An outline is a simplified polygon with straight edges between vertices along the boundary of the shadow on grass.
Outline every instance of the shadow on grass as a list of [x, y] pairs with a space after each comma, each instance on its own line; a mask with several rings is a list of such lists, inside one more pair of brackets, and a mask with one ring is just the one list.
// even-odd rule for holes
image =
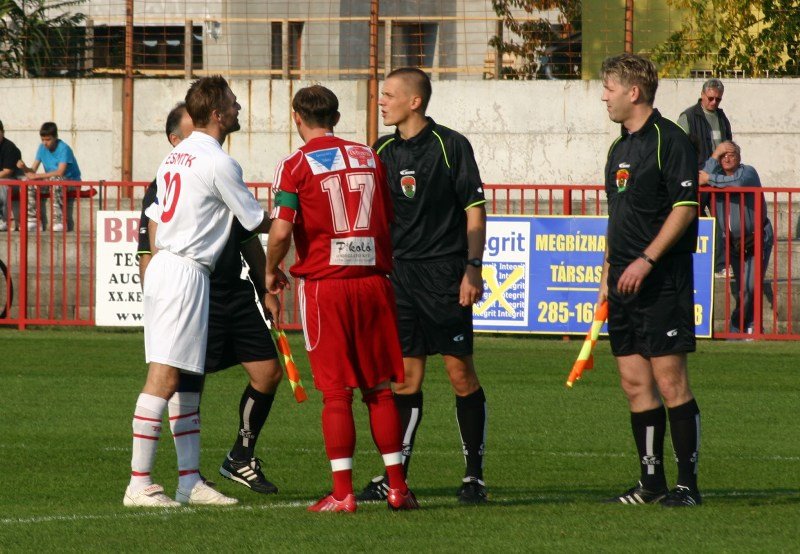
[[[583, 487], [570, 490], [550, 488], [529, 488], [493, 487], [489, 486], [488, 490], [489, 506], [525, 506], [587, 504], [603, 505], [606, 499], [614, 497], [619, 491], [601, 487]], [[761, 506], [772, 505], [800, 505], [800, 490], [784, 489], [753, 490], [741, 489], [701, 489], [704, 504]], [[421, 503], [432, 507], [436, 506], [443, 507], [450, 505], [449, 499], [452, 498], [452, 505], [458, 505], [455, 491], [448, 488], [434, 487], [421, 488], [415, 487], [414, 491]]]
[[[495, 487], [488, 485], [488, 505], [497, 506], [514, 506], [558, 504], [593, 503], [600, 503], [603, 499], [611, 497], [612, 493], [603, 489], [598, 489], [584, 487], [570, 490], [550, 488], [529, 488]], [[434, 501], [452, 498], [453, 504], [458, 504], [456, 489], [452, 488], [430, 487], [423, 488], [417, 487], [412, 487], [417, 497], [421, 501], [428, 498]]]

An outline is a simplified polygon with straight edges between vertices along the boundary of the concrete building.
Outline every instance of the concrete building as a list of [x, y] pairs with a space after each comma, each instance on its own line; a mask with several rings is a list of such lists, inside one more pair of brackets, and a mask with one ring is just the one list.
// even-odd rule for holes
[[[294, 1], [208, 0], [201, 2], [134, 1], [134, 65], [143, 75], [186, 75], [189, 58], [193, 74], [222, 73], [232, 77], [247, 78], [364, 79], [369, 65], [369, 0]], [[487, 45], [496, 28], [496, 16], [488, 0], [380, 0], [379, 69], [411, 65], [430, 67], [435, 79], [483, 78], [488, 59], [491, 64], [493, 49]], [[83, 67], [97, 74], [117, 74], [123, 69], [125, 4], [116, 0], [90, 0], [79, 8], [90, 20], [88, 33], [92, 46]]]

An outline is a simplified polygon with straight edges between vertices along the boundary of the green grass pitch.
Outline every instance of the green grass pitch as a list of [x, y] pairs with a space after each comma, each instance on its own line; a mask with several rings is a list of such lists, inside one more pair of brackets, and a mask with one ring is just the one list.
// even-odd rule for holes
[[[658, 506], [605, 505], [599, 501], [634, 484], [638, 471], [628, 414], [607, 342], [598, 343], [594, 368], [569, 391], [564, 384], [581, 342], [525, 337], [478, 336], [475, 359], [490, 407], [485, 475], [491, 503], [476, 507], [458, 506], [455, 495], [463, 470], [453, 399], [440, 359], [430, 360], [425, 387], [425, 411], [412, 464], [410, 482], [423, 508], [417, 512], [391, 513], [384, 504], [361, 504], [357, 514], [309, 514], [304, 508], [331, 488], [320, 428], [320, 394], [314, 390], [300, 334], [290, 334], [296, 360], [311, 396], [308, 402], [297, 405], [284, 381], [256, 451], [265, 461], [265, 474], [281, 488], [278, 495], [262, 497], [218, 476], [217, 469], [235, 437], [239, 399], [247, 378], [241, 367], [208, 377], [202, 408], [202, 472], [241, 501], [233, 508], [185, 508], [169, 511], [130, 510], [121, 503], [129, 472], [132, 409], [145, 377], [141, 331], [43, 329], [21, 332], [4, 328], [0, 332], [0, 552], [744, 552], [800, 552], [800, 342], [700, 342], [698, 352], [690, 356], [690, 379], [702, 412], [702, 440], [699, 481], [705, 504], [697, 509], [666, 510]], [[359, 488], [381, 469], [381, 461], [371, 441], [364, 406], [356, 400], [358, 440], [353, 480]], [[177, 480], [171, 435], [163, 432], [154, 477], [173, 495]], [[668, 443], [666, 469], [673, 484], [675, 469]]]

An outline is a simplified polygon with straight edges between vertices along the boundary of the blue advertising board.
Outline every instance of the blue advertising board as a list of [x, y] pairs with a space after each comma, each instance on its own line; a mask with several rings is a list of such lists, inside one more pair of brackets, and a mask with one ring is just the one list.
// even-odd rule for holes
[[[474, 329], [478, 331], [558, 334], [585, 334], [591, 324], [601, 276], [607, 221], [607, 217], [561, 216], [492, 216], [487, 218], [487, 235], [483, 266], [484, 296], [473, 308]], [[710, 337], [713, 294], [713, 218], [701, 218], [698, 233], [698, 249], [694, 256], [695, 329], [697, 337]]]

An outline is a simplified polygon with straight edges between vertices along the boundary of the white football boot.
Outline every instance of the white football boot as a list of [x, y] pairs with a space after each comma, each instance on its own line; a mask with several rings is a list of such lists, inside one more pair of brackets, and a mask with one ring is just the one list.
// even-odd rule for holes
[[183, 504], [206, 505], [231, 505], [239, 503], [236, 498], [228, 497], [221, 493], [202, 481], [198, 481], [190, 492], [178, 487], [176, 494], [176, 500]]
[[126, 490], [123, 500], [124, 507], [146, 507], [165, 508], [178, 507], [182, 505], [164, 494], [164, 488], [154, 483], [135, 493], [131, 492], [130, 485]]

